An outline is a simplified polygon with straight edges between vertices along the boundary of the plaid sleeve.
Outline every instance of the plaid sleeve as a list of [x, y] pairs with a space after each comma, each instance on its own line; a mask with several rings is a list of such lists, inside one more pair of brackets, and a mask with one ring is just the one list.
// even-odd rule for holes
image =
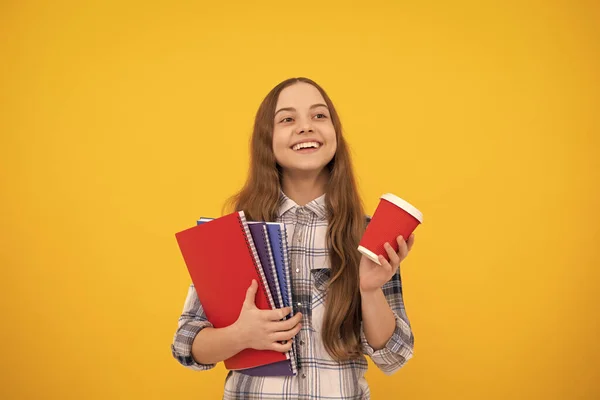
[[171, 348], [173, 356], [184, 366], [197, 371], [208, 370], [215, 367], [215, 364], [201, 364], [196, 362], [192, 355], [192, 344], [196, 336], [202, 329], [213, 326], [207, 319], [193, 284], [191, 284], [188, 291], [183, 310], [178, 323], [178, 328], [175, 334]]
[[401, 368], [413, 355], [414, 338], [403, 303], [401, 281], [399, 271], [382, 288], [384, 294], [394, 314], [396, 321], [396, 327], [391, 337], [383, 349], [375, 350], [368, 344], [362, 325], [361, 326], [361, 341], [363, 353], [371, 358], [377, 367], [387, 375], [391, 375]]

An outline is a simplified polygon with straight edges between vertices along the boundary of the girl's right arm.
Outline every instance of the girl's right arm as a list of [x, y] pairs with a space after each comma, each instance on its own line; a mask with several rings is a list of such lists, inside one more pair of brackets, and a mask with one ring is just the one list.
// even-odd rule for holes
[[216, 328], [208, 327], [200, 331], [195, 338], [192, 345], [192, 355], [197, 364], [213, 365], [230, 357], [245, 349], [242, 341], [234, 325], [223, 328]]
[[[301, 327], [300, 321], [302, 316], [299, 312], [293, 318], [283, 321], [281, 320], [292, 311], [289, 307], [275, 310], [259, 310], [254, 303], [258, 285], [254, 280], [247, 291], [240, 314], [236, 322], [230, 326], [223, 328], [215, 328], [204, 318], [207, 324], [195, 333], [189, 351], [188, 366], [194, 369], [208, 369], [213, 367], [216, 363], [224, 360], [247, 348], [285, 352], [290, 351], [292, 343], [291, 339], [298, 333]], [[194, 289], [195, 301], [198, 302], [197, 295]]]

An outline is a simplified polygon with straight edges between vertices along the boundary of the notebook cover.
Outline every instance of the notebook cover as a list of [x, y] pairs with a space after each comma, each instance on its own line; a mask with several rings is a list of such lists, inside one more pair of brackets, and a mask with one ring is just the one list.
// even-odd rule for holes
[[[254, 278], [259, 284], [255, 301], [257, 308], [267, 310], [272, 308], [263, 282], [265, 281], [259, 259], [243, 212], [239, 211], [174, 234], [208, 320], [217, 328], [229, 326], [237, 320], [244, 301], [247, 290]], [[244, 369], [287, 360], [286, 354], [268, 350], [246, 349], [224, 361], [226, 368], [231, 370]]]

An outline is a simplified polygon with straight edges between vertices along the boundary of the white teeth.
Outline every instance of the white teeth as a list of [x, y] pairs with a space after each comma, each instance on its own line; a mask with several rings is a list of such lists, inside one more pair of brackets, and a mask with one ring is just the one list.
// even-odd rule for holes
[[303, 142], [305, 143], [300, 143], [293, 146], [292, 149], [295, 151], [301, 149], [313, 147], [318, 149], [321, 145], [317, 142]]

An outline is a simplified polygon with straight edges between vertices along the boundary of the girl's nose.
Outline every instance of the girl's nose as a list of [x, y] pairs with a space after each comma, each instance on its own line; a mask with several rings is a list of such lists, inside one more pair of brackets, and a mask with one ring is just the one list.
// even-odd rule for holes
[[301, 124], [297, 130], [297, 134], [304, 134], [309, 132], [313, 132], [313, 129], [310, 123], [306, 122], [308, 123]]

